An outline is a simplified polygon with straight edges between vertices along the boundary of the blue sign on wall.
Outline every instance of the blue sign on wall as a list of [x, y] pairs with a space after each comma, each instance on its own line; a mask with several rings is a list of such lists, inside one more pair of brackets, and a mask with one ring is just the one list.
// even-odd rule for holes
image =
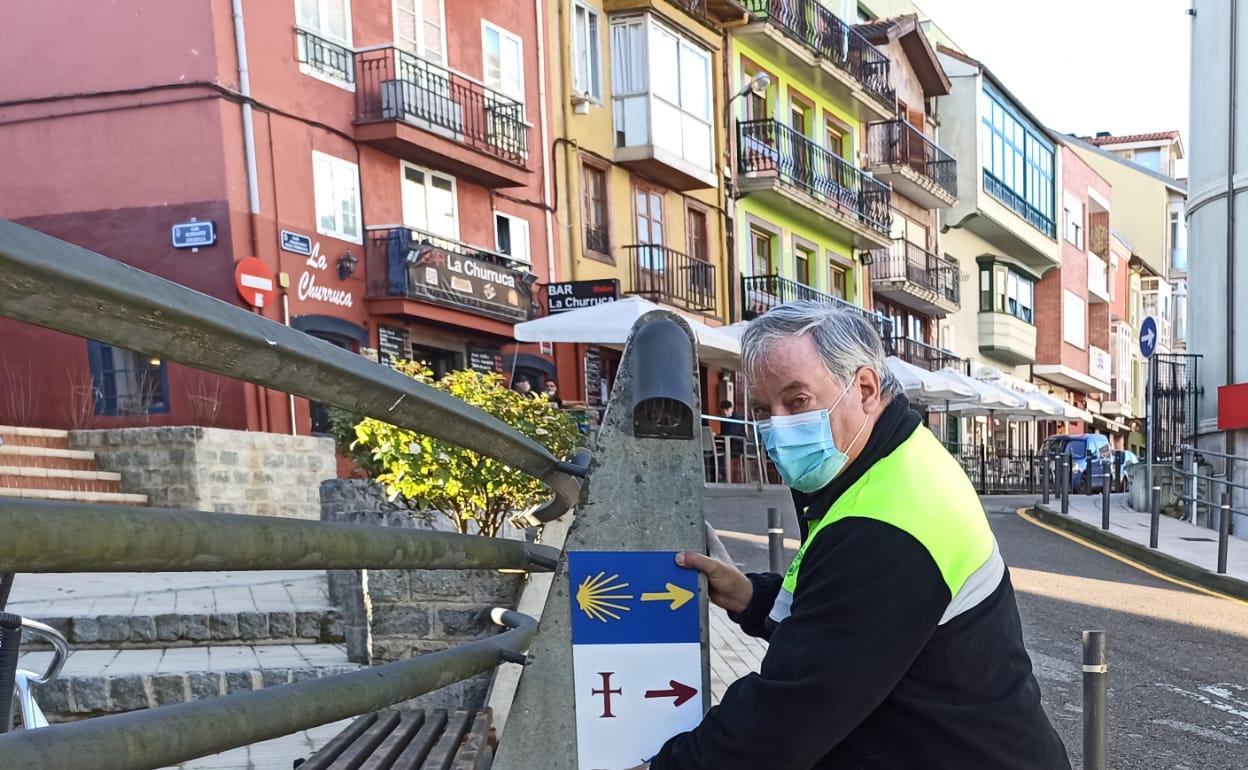
[[172, 243], [175, 248], [198, 248], [213, 245], [216, 241], [215, 223], [208, 221], [195, 221], [175, 224], [172, 227]]
[[675, 564], [675, 552], [595, 552], [569, 552], [568, 565], [572, 596], [572, 643], [579, 644], [665, 643], [700, 642], [699, 604], [695, 600], [699, 590], [696, 571], [681, 568]]
[[303, 235], [284, 229], [280, 231], [280, 245], [281, 249], [304, 256], [310, 256], [312, 252], [312, 240], [309, 236]]
[[1158, 329], [1156, 320], [1151, 316], [1145, 318], [1140, 328], [1139, 339], [1140, 350], [1143, 357], [1148, 358], [1152, 356], [1156, 349], [1158, 341]]

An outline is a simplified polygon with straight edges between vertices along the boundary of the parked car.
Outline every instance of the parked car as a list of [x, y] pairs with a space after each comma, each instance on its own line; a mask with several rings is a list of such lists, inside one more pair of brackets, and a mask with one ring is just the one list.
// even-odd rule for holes
[[1101, 490], [1108, 475], [1112, 487], [1115, 466], [1113, 452], [1107, 437], [1099, 434], [1074, 434], [1053, 436], [1046, 440], [1042, 446], [1041, 451], [1050, 455], [1067, 454], [1071, 456], [1071, 489], [1084, 494], [1090, 494]]
[[1140, 462], [1139, 457], [1129, 450], [1114, 450], [1114, 483], [1111, 491], [1118, 492], [1128, 492], [1130, 487], [1128, 472], [1129, 467]]

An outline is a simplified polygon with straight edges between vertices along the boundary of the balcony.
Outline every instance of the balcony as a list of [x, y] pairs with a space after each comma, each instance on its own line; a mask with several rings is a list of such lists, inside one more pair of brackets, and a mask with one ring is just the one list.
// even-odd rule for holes
[[937, 371], [943, 368], [950, 368], [969, 375], [970, 371], [970, 363], [969, 359], [962, 358], [950, 351], [930, 345], [920, 341], [904, 337], [893, 337], [891, 347], [894, 355], [906, 362], [929, 371]]
[[369, 230], [365, 250], [366, 298], [376, 313], [429, 316], [426, 311], [405, 307], [405, 299], [459, 310], [510, 323], [528, 320], [536, 316], [532, 287], [536, 275], [510, 268], [507, 255], [412, 228], [392, 227]]
[[717, 309], [716, 273], [714, 264], [660, 245], [650, 244], [637, 244], [621, 247], [629, 257], [631, 285], [626, 293], [644, 297], [653, 301], [695, 312], [714, 313]]
[[842, 239], [863, 250], [890, 246], [891, 194], [889, 187], [803, 135], [775, 120], [738, 122], [738, 193], [765, 196], [809, 226], [831, 230]]
[[[738, 0], [670, 0], [671, 3], [701, 23], [713, 27], [740, 22], [746, 17], [746, 10]], [[604, 0], [604, 9], [608, 14], [645, 9], [657, 10], [658, 3], [654, 0]]]
[[961, 272], [958, 266], [904, 239], [895, 239], [889, 249], [876, 252], [870, 268], [873, 290], [877, 295], [927, 315], [943, 316], [957, 311], [960, 306], [960, 284]]
[[296, 28], [297, 59], [307, 72], [343, 84], [352, 84], [354, 80], [353, 52], [347, 48], [306, 30]]
[[891, 184], [895, 192], [928, 209], [950, 207], [957, 203], [957, 165], [955, 159], [906, 121], [896, 120], [872, 123], [868, 127], [868, 170], [877, 177]]
[[357, 113], [355, 132], [357, 140], [374, 145], [390, 154], [434, 168], [490, 188], [514, 187], [526, 184], [531, 174], [527, 168], [528, 130], [523, 104], [488, 88], [466, 76], [391, 46], [358, 52], [355, 63]]
[[1042, 213], [985, 168], [983, 174], [984, 189], [987, 193], [1010, 209], [1033, 227], [1051, 239], [1056, 239], [1056, 226], [1054, 220]]
[[980, 352], [1004, 363], [1013, 365], [1034, 363], [1036, 350], [1036, 327], [1024, 320], [1008, 313], [989, 311], [981, 311], [978, 315], [977, 327]]
[[1087, 277], [1089, 297], [1089, 301], [1093, 303], [1107, 303], [1112, 301], [1110, 290], [1110, 279], [1107, 262], [1096, 254], [1089, 252], [1087, 256]]
[[890, 82], [890, 62], [887, 56], [816, 0], [743, 0], [751, 21], [734, 32], [785, 69], [809, 74], [818, 89], [857, 108], [859, 120], [888, 119], [895, 115], [895, 92]]
[[851, 303], [795, 281], [774, 274], [759, 276], [744, 276], [742, 280], [743, 316], [745, 320], [751, 320], [779, 305], [798, 300], [816, 300], [858, 315], [868, 321], [877, 330], [891, 354], [891, 342], [893, 338], [892, 323], [889, 318], [881, 314], [866, 310]]

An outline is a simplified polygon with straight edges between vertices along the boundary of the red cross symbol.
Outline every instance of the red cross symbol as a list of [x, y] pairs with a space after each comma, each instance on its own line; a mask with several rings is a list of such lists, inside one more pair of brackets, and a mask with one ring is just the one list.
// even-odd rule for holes
[[615, 672], [598, 672], [602, 679], [602, 689], [591, 689], [591, 695], [603, 695], [603, 713], [600, 718], [614, 718], [615, 716], [611, 710], [611, 695], [622, 695], [622, 689], [611, 689], [611, 684], [610, 679]]

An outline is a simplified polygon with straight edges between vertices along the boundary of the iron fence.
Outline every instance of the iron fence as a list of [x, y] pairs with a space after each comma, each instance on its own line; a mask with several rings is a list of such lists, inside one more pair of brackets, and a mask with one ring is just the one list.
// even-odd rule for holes
[[786, 36], [807, 48], [819, 58], [830, 63], [849, 74], [877, 102], [891, 111], [895, 106], [895, 91], [890, 83], [890, 62], [887, 56], [856, 31], [816, 0], [746, 0], [743, 4], [754, 20], [766, 21], [778, 27]]
[[1177, 457], [1180, 447], [1196, 434], [1198, 400], [1201, 394], [1198, 376], [1199, 354], [1169, 354], [1155, 353], [1149, 364], [1153, 375], [1151, 423], [1148, 428], [1152, 433], [1154, 462], [1171, 461]]
[[957, 196], [957, 166], [954, 158], [905, 120], [898, 118], [893, 120], [871, 123], [868, 127], [868, 156], [871, 164], [906, 165], [929, 179], [951, 196]]
[[890, 281], [906, 281], [938, 294], [949, 302], [960, 305], [960, 270], [958, 266], [919, 246], [899, 237], [887, 251], [876, 251], [870, 269], [871, 280]]
[[810, 300], [827, 303], [860, 316], [873, 326], [880, 335], [886, 349], [892, 354], [893, 324], [889, 317], [865, 309], [810, 286], [773, 274], [758, 276], [742, 276], [742, 287], [743, 315], [746, 320], [750, 320], [781, 304], [799, 300]]
[[958, 356], [951, 351], [897, 334], [891, 341], [892, 353], [902, 360], [929, 371], [937, 371], [946, 367], [970, 375], [970, 360]]
[[348, 83], [354, 83], [353, 53], [350, 49], [305, 30], [296, 28], [297, 60], [315, 71], [328, 77]]
[[526, 159], [528, 131], [523, 104], [452, 70], [394, 47], [380, 47], [356, 54], [357, 86], [357, 122], [370, 122], [396, 120], [425, 128], [516, 165], [523, 165]]
[[952, 453], [980, 495], [1006, 494], [1034, 494], [1040, 489], [1042, 478], [1040, 457], [1036, 452], [1029, 450], [1003, 450], [992, 446], [956, 444], [946, 444], [946, 448]]
[[820, 146], [809, 138], [776, 120], [760, 119], [738, 123], [738, 169], [741, 174], [774, 173], [785, 183], [796, 187], [824, 202], [848, 210], [869, 227], [881, 233], [889, 233], [891, 221], [891, 189], [843, 158]]
[[709, 312], [716, 310], [716, 277], [714, 264], [660, 245], [652, 244], [637, 244], [623, 247], [630, 260], [631, 293], [671, 305], [675, 305], [692, 311]]
[[[578, 502], [589, 460], [586, 452], [566, 461], [489, 414], [383, 366], [240, 308], [11, 222], [0, 219], [0, 315], [108, 343], [374, 417], [491, 456], [544, 482], [554, 493], [549, 503], [520, 517], [527, 525], [553, 520]], [[552, 569], [558, 552], [526, 543], [443, 533], [189, 511], [156, 510], [5, 498], [0, 503], [0, 562], [7, 571], [110, 571], [357, 568]], [[535, 630], [532, 620], [506, 611], [494, 617], [511, 631], [449, 650], [349, 674], [0, 736], [0, 754], [8, 765], [35, 768], [63, 767], [67, 756], [83, 770], [163, 767], [389, 706], [489, 670], [505, 660], [519, 661]]]
[[[1248, 484], [1232, 481], [1237, 475], [1236, 470], [1248, 462], [1248, 457], [1243, 454], [1231, 454], [1182, 445], [1179, 449], [1173, 471], [1182, 482], [1182, 488], [1174, 490], [1183, 510], [1182, 520], [1217, 530], [1218, 536], [1216, 572], [1220, 574], [1228, 572], [1229, 538], [1236, 533], [1236, 516], [1248, 516], [1248, 509], [1236, 506], [1236, 501], [1248, 500]], [[1159, 501], [1152, 499], [1152, 529], [1159, 528]]]

